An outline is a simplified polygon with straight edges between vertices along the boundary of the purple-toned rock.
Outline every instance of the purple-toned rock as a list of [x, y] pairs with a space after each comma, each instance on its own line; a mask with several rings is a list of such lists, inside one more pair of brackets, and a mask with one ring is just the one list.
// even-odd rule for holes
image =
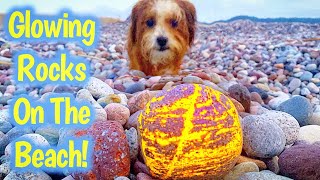
[[229, 87], [228, 91], [231, 97], [235, 99], [242, 104], [245, 109], [245, 111], [249, 113], [250, 111], [251, 99], [251, 95], [248, 89], [245, 87], [239, 84], [236, 84]]
[[280, 173], [285, 176], [289, 177], [296, 180], [319, 180], [320, 178], [320, 169], [319, 171], [320, 163], [320, 146], [316, 145], [299, 144], [288, 149], [287, 149], [280, 155], [279, 159]]
[[134, 173], [136, 174], [140, 173], [144, 173], [150, 175], [149, 171], [146, 165], [141, 162], [138, 160], [137, 160], [134, 165]]
[[137, 129], [138, 123], [138, 118], [143, 110], [140, 110], [136, 112], [130, 116], [126, 124], [125, 123], [125, 128], [127, 129], [131, 129], [129, 128], [133, 127]]
[[152, 177], [144, 173], [139, 173], [137, 176], [137, 180], [154, 180]]

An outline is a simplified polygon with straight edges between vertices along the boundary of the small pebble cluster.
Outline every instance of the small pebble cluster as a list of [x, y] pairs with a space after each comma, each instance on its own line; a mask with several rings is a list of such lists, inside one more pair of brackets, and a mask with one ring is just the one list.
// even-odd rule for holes
[[[147, 76], [142, 72], [128, 69], [128, 61], [125, 46], [128, 22], [124, 22], [104, 25], [101, 30], [101, 36], [97, 48], [88, 52], [73, 43], [17, 43], [6, 41], [3, 30], [0, 30], [0, 180], [27, 179], [40, 180], [63, 179], [113, 179], [122, 180], [131, 179], [146, 180], [153, 179], [142, 157], [139, 146], [138, 119], [148, 102], [161, 90], [167, 90], [182, 84], [201, 84], [219, 91], [230, 98], [238, 111], [240, 117], [243, 134], [243, 151], [234, 168], [223, 177], [227, 180], [284, 179], [320, 179], [320, 43], [316, 41], [303, 41], [304, 38], [320, 37], [320, 24], [286, 23], [259, 23], [248, 21], [236, 21], [229, 23], [218, 23], [211, 25], [199, 25], [194, 45], [184, 60], [180, 74], [176, 76]], [[95, 148], [99, 150], [94, 155], [94, 169], [87, 174], [57, 174], [45, 172], [33, 173], [35, 172], [21, 173], [10, 170], [10, 149], [14, 140], [27, 137], [42, 146], [55, 146], [63, 141], [70, 134], [81, 136], [85, 134], [92, 135], [96, 141]], [[41, 99], [51, 93], [72, 93], [79, 100], [89, 101], [94, 107], [97, 119], [90, 129], [78, 132], [69, 132], [48, 126], [43, 126], [36, 129], [18, 129], [9, 122], [9, 101], [16, 95], [24, 94]], [[92, 77], [85, 87], [47, 85], [42, 87], [26, 86], [17, 86], [13, 80], [12, 55], [22, 49], [35, 50], [41, 57], [52, 58], [58, 50], [67, 50], [73, 55], [85, 57], [91, 62], [91, 73]]]

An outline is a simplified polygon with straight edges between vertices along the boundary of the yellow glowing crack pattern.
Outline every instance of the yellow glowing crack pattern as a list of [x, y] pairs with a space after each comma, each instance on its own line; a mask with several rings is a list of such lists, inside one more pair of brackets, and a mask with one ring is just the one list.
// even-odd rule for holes
[[[141, 148], [145, 163], [154, 177], [161, 179], [173, 179], [190, 178], [208, 176], [215, 178], [219, 178], [231, 169], [234, 165], [242, 150], [242, 132], [239, 117], [236, 109], [231, 100], [220, 92], [205, 86], [192, 84], [194, 85], [183, 85], [182, 90], [187, 90], [191, 94], [186, 95], [184, 91], [174, 94], [175, 99], [169, 103], [164, 101], [165, 96], [170, 95], [174, 88], [166, 92], [160, 96], [154, 97], [146, 106], [143, 113], [139, 117], [139, 131], [141, 139]], [[210, 123], [199, 124], [194, 120], [202, 120]], [[180, 119], [181, 126], [169, 127], [178, 124]], [[194, 113], [200, 108], [202, 110], [197, 114]], [[162, 105], [152, 107], [156, 103]], [[174, 118], [174, 124], [167, 124], [172, 123]]]

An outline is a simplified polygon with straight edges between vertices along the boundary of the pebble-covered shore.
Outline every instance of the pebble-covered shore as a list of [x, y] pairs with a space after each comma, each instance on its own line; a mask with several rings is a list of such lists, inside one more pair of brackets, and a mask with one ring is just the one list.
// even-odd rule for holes
[[[94, 156], [102, 179], [114, 179], [116, 175], [118, 180], [129, 179], [145, 180], [152, 179], [139, 152], [139, 148], [137, 128], [137, 119], [148, 101], [161, 90], [167, 90], [174, 86], [182, 84], [200, 84], [208, 86], [220, 91], [232, 99], [241, 117], [243, 136], [243, 152], [236, 165], [224, 178], [228, 180], [283, 179], [320, 180], [320, 41], [302, 41], [309, 38], [320, 37], [320, 24], [284, 23], [256, 23], [249, 21], [237, 21], [226, 24], [219, 23], [212, 25], [199, 25], [196, 39], [192, 48], [185, 58], [180, 75], [176, 76], [160, 76], [150, 77], [139, 71], [129, 71], [125, 45], [128, 23], [106, 24], [102, 29], [100, 42], [95, 50], [86, 52], [74, 43], [17, 43], [9, 42], [4, 39], [4, 32], [0, 29], [0, 180], [23, 179], [45, 180], [65, 178], [68, 174], [36, 173], [31, 172], [22, 174], [10, 170], [9, 162], [11, 142], [18, 138], [25, 137], [31, 138], [35, 143], [44, 146], [55, 146], [63, 141], [68, 134], [62, 129], [56, 129], [49, 126], [45, 126], [34, 129], [27, 128], [23, 130], [15, 128], [9, 121], [8, 103], [15, 95], [26, 94], [40, 99], [51, 93], [73, 93], [76, 99], [90, 101], [96, 112], [96, 123], [85, 133], [106, 141], [108, 151], [103, 148], [104, 144], [94, 146], [102, 151]], [[13, 71], [11, 67], [13, 53], [22, 49], [32, 49], [45, 58], [52, 58], [58, 50], [67, 50], [74, 55], [85, 57], [91, 62], [91, 71], [92, 77], [86, 87], [52, 86], [48, 85], [41, 87], [16, 86], [12, 79]], [[118, 142], [111, 143], [101, 135], [102, 128], [107, 128], [117, 135], [109, 137], [117, 138]], [[116, 160], [118, 155], [115, 151], [122, 151], [121, 162]], [[76, 178], [84, 178], [80, 175], [72, 175]], [[74, 179], [71, 175], [65, 179]]]

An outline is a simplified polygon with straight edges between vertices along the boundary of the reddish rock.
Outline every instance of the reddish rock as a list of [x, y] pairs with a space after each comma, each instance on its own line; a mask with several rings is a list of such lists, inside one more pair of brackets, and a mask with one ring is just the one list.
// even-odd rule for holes
[[117, 103], [112, 103], [110, 104], [109, 104], [104, 108], [108, 116], [107, 115], [107, 120], [113, 121], [117, 121], [118, 122], [122, 125], [125, 125], [127, 122], [130, 116], [130, 112], [128, 108], [121, 104]]
[[140, 110], [143, 110], [146, 104], [151, 100], [152, 96], [150, 92], [150, 91], [145, 90], [147, 91], [143, 91], [135, 95], [131, 98], [129, 99], [128, 104], [131, 115], [132, 114]]
[[279, 69], [283, 69], [284, 68], [284, 64], [282, 63], [278, 64], [275, 64], [274, 67]]
[[250, 94], [251, 96], [251, 100], [260, 103], [258, 104], [263, 104], [264, 102], [259, 94], [260, 93], [255, 92], [251, 92]]
[[193, 73], [192, 76], [195, 76], [201, 78], [203, 80], [210, 80], [211, 79], [207, 74], [202, 72], [197, 72], [199, 73]]
[[259, 168], [259, 170], [263, 170], [267, 169], [267, 165], [262, 161], [257, 159], [253, 159], [245, 156], [240, 156], [238, 159], [237, 163], [235, 164], [240, 164], [246, 162], [252, 162], [256, 164]]
[[245, 110], [241, 103], [234, 99], [230, 97], [229, 97], [232, 101], [236, 108], [238, 112], [238, 113], [243, 112], [245, 112]]
[[275, 81], [273, 80], [277, 79], [278, 75], [276, 73], [272, 73], [269, 77], [270, 80]]
[[90, 128], [86, 130], [81, 130], [76, 132], [75, 134], [77, 137], [86, 136], [92, 136], [95, 141], [93, 152], [93, 167], [91, 171], [85, 174], [74, 174], [75, 179], [78, 180], [82, 179], [87, 180], [112, 180], [116, 177], [121, 176], [128, 176], [130, 171], [130, 158], [129, 145], [123, 128], [120, 123], [113, 121], [96, 121]]
[[236, 84], [229, 87], [228, 91], [230, 96], [242, 104], [245, 109], [245, 112], [250, 112], [251, 100], [251, 96], [249, 90], [245, 87], [239, 84]]
[[166, 84], [167, 83], [157, 83], [153, 85], [152, 84], [151, 90], [162, 90], [163, 88]]

